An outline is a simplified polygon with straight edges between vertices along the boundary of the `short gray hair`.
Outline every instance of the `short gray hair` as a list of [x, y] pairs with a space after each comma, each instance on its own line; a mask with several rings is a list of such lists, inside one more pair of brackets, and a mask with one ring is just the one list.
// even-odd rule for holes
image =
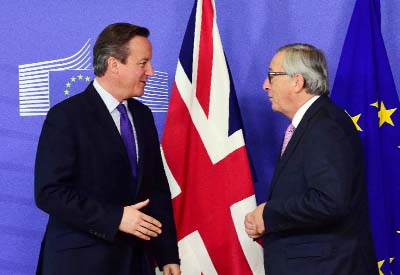
[[312, 45], [297, 43], [283, 46], [284, 47], [279, 48], [277, 52], [284, 52], [285, 54], [283, 61], [283, 68], [288, 75], [292, 76], [296, 74], [301, 74], [304, 78], [304, 86], [310, 94], [321, 95], [328, 95], [329, 91], [328, 74], [326, 58], [323, 52]]

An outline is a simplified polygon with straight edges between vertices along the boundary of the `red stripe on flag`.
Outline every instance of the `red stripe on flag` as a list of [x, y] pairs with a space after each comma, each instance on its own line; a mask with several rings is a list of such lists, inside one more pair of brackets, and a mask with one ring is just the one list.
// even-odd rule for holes
[[175, 84], [174, 85], [170, 101], [170, 105], [163, 137], [163, 147], [165, 158], [174, 177], [180, 186], [182, 193], [173, 199], [173, 204], [178, 236], [179, 240], [198, 229], [218, 274], [241, 275], [252, 274], [251, 270], [239, 242], [230, 211], [230, 206], [254, 194], [249, 166], [245, 147], [241, 147], [216, 164], [212, 164], [197, 130], [194, 126], [187, 108], [182, 99]]
[[198, 68], [197, 75], [197, 83], [196, 96], [206, 115], [208, 118], [209, 108], [210, 95], [211, 83], [212, 72], [213, 52], [213, 28], [214, 12], [211, 0], [203, 0], [202, 7], [202, 14], [201, 27], [199, 47]]

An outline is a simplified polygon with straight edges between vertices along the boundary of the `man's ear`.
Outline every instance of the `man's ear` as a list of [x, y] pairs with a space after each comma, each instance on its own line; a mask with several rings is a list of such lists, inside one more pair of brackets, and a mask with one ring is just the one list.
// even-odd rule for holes
[[107, 65], [108, 71], [112, 72], [110, 73], [118, 74], [119, 62], [116, 58], [111, 56], [107, 60]]
[[292, 77], [293, 81], [293, 85], [295, 88], [295, 90], [297, 93], [304, 89], [305, 83], [304, 76], [301, 74], [296, 74]]

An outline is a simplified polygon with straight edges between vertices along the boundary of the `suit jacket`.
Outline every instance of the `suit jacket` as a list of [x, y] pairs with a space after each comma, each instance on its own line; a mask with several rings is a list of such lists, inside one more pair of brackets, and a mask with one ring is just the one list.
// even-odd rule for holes
[[[38, 207], [49, 214], [49, 219], [42, 244], [37, 273], [44, 274], [86, 275], [91, 274], [135, 275], [154, 274], [155, 265], [154, 257], [160, 267], [168, 263], [179, 263], [175, 226], [173, 218], [170, 193], [161, 158], [158, 137], [151, 111], [143, 104], [133, 99], [128, 99], [128, 108], [132, 114], [136, 130], [139, 152], [137, 181], [138, 185], [135, 193], [133, 186], [129, 158], [122, 139], [110, 114], [101, 98], [91, 83], [84, 92], [68, 99], [51, 108], [44, 123], [38, 146], [35, 169], [35, 198]], [[162, 234], [148, 242], [118, 231], [123, 212], [123, 207], [134, 203], [150, 198], [150, 203], [143, 211], [159, 220], [162, 224]]]
[[362, 144], [358, 134], [351, 120], [345, 112], [331, 102], [327, 96], [321, 96], [308, 109], [294, 133], [282, 157], [277, 161], [269, 192], [269, 196], [263, 214], [266, 231], [264, 238], [265, 247], [264, 252], [266, 275], [313, 275], [354, 275], [377, 274], [377, 264], [371, 236], [369, 219]]

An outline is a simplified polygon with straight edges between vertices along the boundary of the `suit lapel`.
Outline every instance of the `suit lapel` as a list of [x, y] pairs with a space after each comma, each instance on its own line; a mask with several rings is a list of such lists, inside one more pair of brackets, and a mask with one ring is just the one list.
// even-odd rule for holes
[[115, 146], [117, 150], [121, 152], [125, 152], [126, 156], [126, 160], [129, 161], [123, 141], [115, 124], [106, 106], [100, 96], [94, 88], [92, 84], [86, 89], [87, 103], [89, 112], [92, 117], [91, 121], [93, 124], [97, 123], [104, 129], [104, 133], [109, 141], [107, 145], [110, 146]]
[[126, 166], [130, 168], [129, 158], [124, 144], [121, 136], [116, 125], [105, 104], [98, 93], [95, 89], [91, 83], [85, 92], [87, 103], [88, 115], [92, 117], [88, 120], [91, 122], [94, 128], [96, 123], [101, 130], [101, 132], [104, 137], [102, 137], [105, 142], [104, 146], [108, 146], [108, 148], [112, 148], [112, 151], [116, 152], [122, 156], [121, 158]]
[[280, 176], [292, 155], [303, 138], [306, 131], [309, 128], [311, 119], [321, 108], [329, 99], [325, 96], [322, 96], [316, 100], [305, 113], [294, 133], [288, 144], [284, 153], [281, 158], [278, 158], [273, 176], [270, 187], [269, 195], [268, 197], [270, 198], [272, 194], [274, 188], [279, 179]]

